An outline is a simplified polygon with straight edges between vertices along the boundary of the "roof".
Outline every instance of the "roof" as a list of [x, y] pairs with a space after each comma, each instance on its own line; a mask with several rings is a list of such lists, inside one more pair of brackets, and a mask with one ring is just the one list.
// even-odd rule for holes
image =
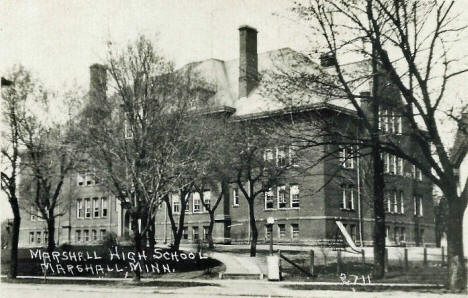
[[[265, 91], [265, 80], [261, 79], [257, 86], [251, 91], [247, 97], [238, 98], [239, 80], [239, 59], [229, 60], [225, 61], [217, 59], [209, 59], [201, 61], [190, 63], [180, 69], [193, 71], [209, 84], [215, 87], [215, 93], [212, 97], [208, 99], [208, 104], [213, 107], [229, 107], [235, 109], [233, 116], [243, 118], [258, 115], [266, 115], [277, 112], [289, 110], [282, 100], [278, 100], [278, 97], [267, 95]], [[268, 72], [303, 73], [319, 73], [319, 64], [309, 59], [309, 57], [290, 48], [283, 48], [258, 54], [258, 67], [259, 77]], [[317, 107], [321, 104], [327, 103], [327, 107], [331, 108], [335, 107], [347, 112], [354, 113], [355, 109], [348, 100], [340, 99], [331, 100], [314, 94], [294, 90], [288, 93], [288, 101], [291, 97], [298, 105], [310, 108]], [[326, 105], [321, 105], [322, 109]]]

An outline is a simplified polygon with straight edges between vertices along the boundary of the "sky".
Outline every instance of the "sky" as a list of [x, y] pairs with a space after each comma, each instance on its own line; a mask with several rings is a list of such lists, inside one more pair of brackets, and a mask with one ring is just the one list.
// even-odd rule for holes
[[[14, 64], [22, 64], [50, 88], [59, 89], [65, 86], [77, 85], [87, 90], [89, 83], [89, 66], [94, 63], [104, 62], [106, 55], [106, 42], [110, 41], [117, 46], [123, 46], [134, 40], [141, 34], [154, 41], [165, 55], [181, 67], [186, 63], [211, 58], [217, 58], [225, 60], [238, 58], [238, 27], [245, 24], [255, 27], [258, 31], [258, 52], [287, 47], [301, 51], [307, 50], [311, 41], [305, 37], [305, 29], [296, 22], [292, 13], [288, 9], [293, 2], [286, 0], [162, 0], [145, 1], [101, 0], [59, 1], [43, 0], [39, 1], [1, 0], [0, 5], [0, 75], [5, 74]], [[450, 92], [456, 100], [468, 93], [465, 76]], [[0, 202], [0, 220], [9, 214], [9, 205], [1, 193]], [[458, 11], [462, 14], [462, 19], [468, 19], [468, 3], [459, 5]], [[468, 47], [468, 37], [458, 44], [460, 54], [464, 53]]]

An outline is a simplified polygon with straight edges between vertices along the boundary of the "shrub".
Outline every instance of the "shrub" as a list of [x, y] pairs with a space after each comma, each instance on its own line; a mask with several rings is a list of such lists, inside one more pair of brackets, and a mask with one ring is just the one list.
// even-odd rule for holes
[[117, 245], [117, 235], [113, 232], [106, 232], [102, 241], [102, 245], [107, 248], [111, 248]]

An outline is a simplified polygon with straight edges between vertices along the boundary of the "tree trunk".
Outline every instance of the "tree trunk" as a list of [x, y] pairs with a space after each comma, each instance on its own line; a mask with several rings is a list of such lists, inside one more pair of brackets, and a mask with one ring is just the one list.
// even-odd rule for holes
[[209, 225], [207, 238], [208, 238], [209, 245], [209, 249], [214, 249], [214, 244], [212, 235], [214, 224], [214, 212], [210, 212], [209, 214], [210, 218], [210, 222]]
[[380, 152], [378, 144], [373, 146], [372, 150], [373, 166], [373, 179], [374, 201], [374, 217], [375, 221], [374, 228], [374, 261], [373, 278], [378, 279], [383, 278], [385, 274], [385, 218], [384, 195], [383, 163], [380, 156]]
[[467, 280], [463, 246], [463, 216], [466, 206], [467, 205], [458, 198], [456, 198], [448, 200], [448, 206], [449, 210], [447, 218], [447, 243], [448, 263], [449, 285], [450, 290], [455, 291], [461, 291], [467, 288]]
[[50, 255], [55, 248], [55, 218], [52, 213], [52, 215], [49, 215], [49, 217], [47, 220], [48, 239], [47, 248], [47, 249]]
[[147, 235], [149, 243], [149, 248], [152, 253], [154, 250], [156, 241], [155, 240], [155, 218], [153, 218], [151, 223], [149, 223]]
[[[138, 255], [138, 253], [142, 254], [141, 236], [138, 225], [138, 218], [135, 214], [132, 217], [132, 224], [134, 236], [133, 238], [134, 242], [135, 251]], [[134, 272], [134, 276], [133, 281], [138, 282], [141, 280], [141, 272], [136, 268]]]
[[249, 200], [249, 219], [251, 231], [251, 237], [250, 256], [255, 258], [256, 254], [256, 248], [258, 236], [258, 232], [257, 230], [254, 212], [254, 207], [253, 200]]
[[17, 277], [18, 251], [19, 233], [21, 220], [19, 210], [18, 203], [16, 198], [10, 200], [11, 205], [14, 217], [13, 222], [11, 240], [11, 244], [10, 265], [10, 269], [7, 277], [15, 279]]

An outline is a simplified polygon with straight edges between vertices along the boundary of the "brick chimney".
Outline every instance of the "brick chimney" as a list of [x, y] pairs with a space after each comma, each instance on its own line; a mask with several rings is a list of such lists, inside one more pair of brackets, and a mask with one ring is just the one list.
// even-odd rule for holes
[[246, 25], [239, 27], [240, 50], [239, 59], [239, 98], [247, 97], [251, 91], [255, 88], [258, 82], [258, 67], [257, 44], [257, 30]]
[[104, 98], [105, 98], [107, 89], [107, 78], [106, 67], [101, 64], [94, 64], [90, 66], [90, 80], [89, 93], [90, 97], [94, 100], [98, 100]]

